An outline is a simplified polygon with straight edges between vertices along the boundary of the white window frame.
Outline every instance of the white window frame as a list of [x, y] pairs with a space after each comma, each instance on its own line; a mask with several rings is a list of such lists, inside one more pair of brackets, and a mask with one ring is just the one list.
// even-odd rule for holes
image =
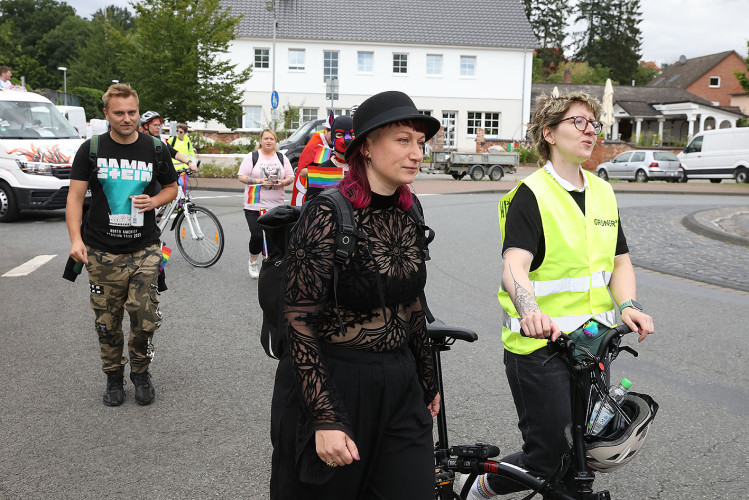
[[[262, 129], [262, 106], [242, 106], [242, 129], [247, 130], [254, 130], [258, 131]], [[247, 114], [249, 110], [256, 111], [257, 120]]]
[[[477, 58], [476, 56], [466, 55], [461, 55], [460, 58], [460, 70], [459, 70], [461, 78], [476, 78], [476, 74]], [[463, 71], [468, 66], [464, 66], [464, 60], [472, 60], [473, 62], [472, 69], [472, 73], [468, 74]]]
[[[484, 112], [470, 111], [467, 113], [466, 130], [467, 136], [471, 138], [477, 137], [476, 130], [480, 128], [484, 130], [486, 138], [499, 138], [501, 131], [501, 112]], [[496, 134], [488, 133], [487, 129], [492, 130], [490, 129], [496, 128]], [[469, 130], [473, 127], [473, 131]]]
[[309, 121], [313, 120], [317, 120], [319, 115], [319, 108], [301, 108], [299, 116], [300, 116], [300, 125]]
[[[264, 70], [269, 70], [271, 65], [271, 57], [270, 52], [271, 52], [270, 48], [264, 47], [255, 47], [254, 50], [253, 69]], [[267, 66], [258, 66], [258, 51], [267, 51]], [[263, 54], [260, 54], [261, 59]]]
[[[443, 73], [443, 54], [426, 54], [426, 77], [441, 77]], [[437, 72], [432, 72], [434, 68], [430, 64], [430, 62], [434, 62], [437, 61], [438, 65]]]
[[[357, 73], [364, 74], [373, 74], [374, 66], [374, 51], [357, 51]], [[362, 64], [361, 56], [366, 55], [370, 56], [369, 63], [369, 69], [362, 69]]]
[[[340, 55], [339, 51], [333, 50], [323, 50], [323, 82], [326, 82], [328, 78], [339, 78], [340, 62]], [[332, 74], [332, 64], [330, 67], [331, 71], [331, 75], [326, 75], [326, 70], [328, 66], [328, 62], [332, 62], [334, 58], [328, 59], [326, 54], [335, 54], [335, 74]]]
[[[392, 74], [397, 75], [408, 75], [408, 53], [400, 52], [394, 52], [392, 59]], [[396, 71], [397, 68], [406, 70], [404, 71]], [[398, 64], [396, 67], [396, 65], [396, 59]]]
[[[305, 49], [291, 48], [288, 51], [288, 70], [294, 72], [302, 72], [306, 70], [306, 53]], [[296, 55], [301, 54], [301, 63], [298, 61], [292, 62], [292, 53]]]
[[[719, 76], [710, 76], [709, 79], [709, 88], [720, 88], [721, 84], [721, 77]], [[717, 79], [717, 84], [713, 84], [713, 79]]]

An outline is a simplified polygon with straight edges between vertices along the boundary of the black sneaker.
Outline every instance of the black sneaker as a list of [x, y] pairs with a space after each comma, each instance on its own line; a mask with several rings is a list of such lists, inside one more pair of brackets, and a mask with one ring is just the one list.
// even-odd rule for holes
[[117, 406], [122, 405], [125, 399], [125, 394], [123, 386], [124, 384], [124, 378], [122, 369], [117, 371], [111, 371], [107, 372], [107, 386], [103, 398], [104, 404], [108, 406]]
[[151, 374], [147, 371], [142, 373], [137, 373], [131, 372], [130, 378], [135, 387], [135, 398], [138, 404], [143, 405], [147, 405], [151, 403], [155, 396], [155, 390], [151, 381]]

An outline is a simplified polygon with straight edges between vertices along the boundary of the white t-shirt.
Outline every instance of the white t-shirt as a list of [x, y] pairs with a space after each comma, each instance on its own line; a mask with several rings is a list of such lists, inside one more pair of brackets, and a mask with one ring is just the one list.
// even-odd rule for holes
[[[272, 174], [276, 174], [279, 182], [288, 177], [294, 178], [293, 170], [288, 159], [283, 155], [284, 162], [282, 166], [275, 152], [270, 157], [266, 157], [262, 151], [258, 151], [258, 160], [256, 165], [252, 165], [252, 153], [247, 154], [239, 168], [238, 175], [244, 175], [256, 179], [268, 179]], [[267, 187], [259, 185], [246, 185], [244, 192], [244, 209], [258, 211], [262, 209], [270, 209], [283, 204], [285, 190], [283, 186]], [[258, 197], [258, 201], [250, 202]]]
[[0, 89], [4, 90], [8, 90], [12, 85], [11, 81], [9, 80], [6, 81], [0, 80]]

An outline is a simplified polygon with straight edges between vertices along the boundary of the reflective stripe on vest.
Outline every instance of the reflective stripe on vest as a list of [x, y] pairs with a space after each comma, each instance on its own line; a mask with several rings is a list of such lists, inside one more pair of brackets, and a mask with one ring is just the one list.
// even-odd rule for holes
[[[593, 317], [608, 327], [615, 324], [615, 305], [610, 296], [608, 288], [611, 277], [618, 233], [618, 212], [613, 191], [609, 184], [586, 172], [588, 183], [585, 196], [586, 210], [584, 215], [573, 198], [545, 170], [539, 170], [522, 181], [533, 191], [539, 206], [546, 245], [544, 260], [538, 269], [528, 273], [537, 303], [542, 311], [550, 316], [563, 332], [572, 332]], [[520, 321], [519, 316], [506, 291], [500, 287], [498, 297], [505, 313], [502, 338], [506, 349], [517, 354], [527, 354], [546, 345], [546, 340], [528, 338], [520, 336]], [[510, 202], [517, 191], [517, 187], [500, 200], [499, 215], [503, 243], [506, 217]]]

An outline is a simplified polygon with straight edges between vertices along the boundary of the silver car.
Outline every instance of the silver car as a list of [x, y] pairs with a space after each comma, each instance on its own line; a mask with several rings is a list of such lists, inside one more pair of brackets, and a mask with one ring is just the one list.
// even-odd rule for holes
[[654, 150], [631, 150], [620, 154], [612, 160], [598, 165], [595, 173], [604, 180], [613, 179], [622, 179], [640, 182], [646, 182], [650, 180], [666, 180], [672, 182], [681, 181], [684, 176], [680, 162], [676, 155], [670, 151]]

